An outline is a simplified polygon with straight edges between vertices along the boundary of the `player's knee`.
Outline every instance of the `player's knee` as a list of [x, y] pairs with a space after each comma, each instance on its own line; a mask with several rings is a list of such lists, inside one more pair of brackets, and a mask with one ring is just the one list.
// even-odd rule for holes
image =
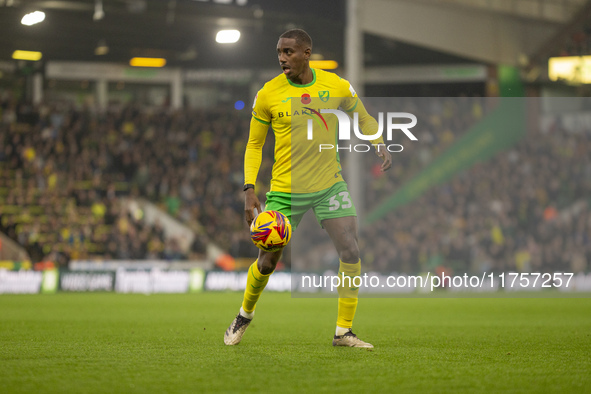
[[353, 242], [340, 250], [339, 252], [339, 256], [341, 261], [349, 264], [354, 264], [358, 262], [359, 260], [359, 250], [358, 246], [356, 242]]
[[281, 256], [281, 251], [275, 252], [266, 252], [260, 251], [258, 259], [258, 264], [257, 264], [260, 274], [267, 275], [273, 272]]

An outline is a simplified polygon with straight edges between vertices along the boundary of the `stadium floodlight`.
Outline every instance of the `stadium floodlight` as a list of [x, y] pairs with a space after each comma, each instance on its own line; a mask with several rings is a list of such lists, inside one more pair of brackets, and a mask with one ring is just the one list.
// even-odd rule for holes
[[105, 14], [104, 12], [102, 0], [95, 0], [95, 8], [93, 16], [93, 20], [96, 21], [101, 20], [104, 18]]
[[139, 57], [135, 57], [130, 60], [130, 66], [137, 67], [164, 67], [166, 64], [166, 59], [162, 58], [155, 58]]
[[15, 50], [12, 55], [12, 58], [16, 60], [20, 60], [37, 61], [41, 59], [42, 58], [42, 54], [41, 52], [33, 51]]
[[238, 41], [240, 37], [240, 31], [236, 30], [221, 30], [217, 33], [216, 38], [216, 42], [223, 44], [234, 43]]
[[106, 40], [102, 39], [98, 42], [96, 49], [95, 47], [95, 55], [100, 56], [105, 55], [109, 52], [109, 48], [106, 42]]
[[309, 63], [310, 67], [313, 68], [329, 70], [338, 68], [338, 62], [337, 62], [333, 60], [311, 60]]
[[21, 24], [28, 26], [29, 26], [42, 22], [45, 18], [45, 13], [41, 11], [34, 11], [34, 12], [24, 15], [22, 19], [21, 20]]

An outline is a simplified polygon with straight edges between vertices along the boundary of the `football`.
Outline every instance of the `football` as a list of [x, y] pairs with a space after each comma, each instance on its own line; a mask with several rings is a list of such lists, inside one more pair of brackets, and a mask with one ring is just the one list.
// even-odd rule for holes
[[264, 211], [258, 215], [252, 223], [250, 228], [252, 241], [256, 246], [262, 250], [269, 252], [277, 251], [284, 247], [289, 243], [291, 236], [291, 224], [285, 215], [277, 211]]

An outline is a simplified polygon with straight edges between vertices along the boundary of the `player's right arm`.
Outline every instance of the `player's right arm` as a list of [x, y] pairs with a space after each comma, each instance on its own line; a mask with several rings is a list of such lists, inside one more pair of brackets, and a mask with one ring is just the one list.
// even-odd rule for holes
[[[262, 160], [262, 152], [271, 119], [261, 90], [254, 99], [254, 101], [248, 142], [246, 147], [244, 163], [244, 173], [245, 185], [255, 185]], [[254, 209], [255, 207], [260, 214], [261, 210], [260, 202], [253, 187], [245, 190], [245, 218], [249, 226], [255, 218]]]

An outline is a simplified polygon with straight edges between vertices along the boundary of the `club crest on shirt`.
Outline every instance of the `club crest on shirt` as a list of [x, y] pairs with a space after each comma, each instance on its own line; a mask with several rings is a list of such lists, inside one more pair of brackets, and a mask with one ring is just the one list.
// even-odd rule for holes
[[319, 97], [320, 98], [322, 102], [326, 102], [329, 100], [330, 96], [330, 92], [326, 90], [327, 91], [318, 91]]

